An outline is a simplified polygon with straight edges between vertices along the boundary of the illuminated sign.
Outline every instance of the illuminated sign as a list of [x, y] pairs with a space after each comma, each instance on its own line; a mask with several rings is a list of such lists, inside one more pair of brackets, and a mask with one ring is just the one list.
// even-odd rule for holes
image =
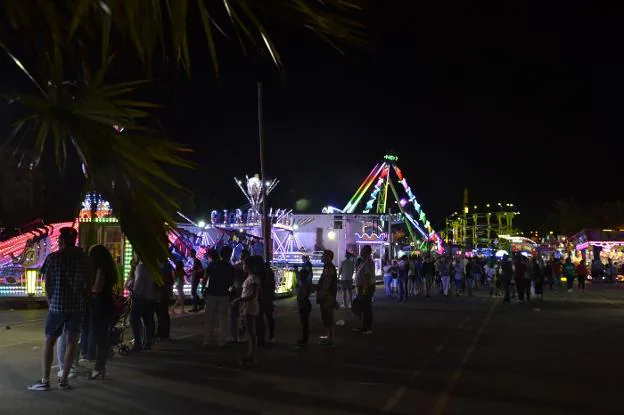
[[388, 161], [394, 162], [398, 161], [398, 156], [390, 154], [388, 154], [384, 156], [384, 159]]

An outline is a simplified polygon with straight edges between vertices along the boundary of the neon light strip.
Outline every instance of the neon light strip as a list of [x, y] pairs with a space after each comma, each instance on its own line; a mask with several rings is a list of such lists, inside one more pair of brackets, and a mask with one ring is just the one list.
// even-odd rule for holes
[[586, 247], [584, 248], [580, 248], [578, 247], [586, 244], [590, 246], [610, 247], [619, 246], [624, 246], [624, 241], [589, 241], [579, 245], [575, 248], [578, 250], [586, 249]]
[[385, 213], [386, 211], [388, 192], [388, 184], [390, 180], [390, 171], [388, 166], [385, 170], [386, 174], [385, 185], [384, 189], [383, 202], [382, 206], [378, 206], [377, 213]]
[[363, 182], [358, 189], [355, 194], [343, 210], [346, 213], [353, 213], [355, 209], [370, 186], [375, 179], [379, 174], [386, 164], [385, 162], [381, 164], [377, 164]]
[[377, 182], [369, 200], [367, 203], [363, 212], [364, 213], [366, 214], [370, 212], [375, 201], [378, 197], [381, 186], [383, 183], [383, 179], [379, 178]]

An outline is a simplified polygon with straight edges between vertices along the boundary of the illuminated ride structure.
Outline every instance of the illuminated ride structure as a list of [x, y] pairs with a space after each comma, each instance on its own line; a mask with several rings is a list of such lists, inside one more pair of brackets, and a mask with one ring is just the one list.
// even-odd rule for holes
[[480, 248], [495, 248], [495, 243], [500, 235], [513, 235], [518, 232], [513, 228], [513, 220], [520, 212], [515, 211], [513, 203], [508, 203], [486, 204], [480, 207], [475, 205], [471, 208], [468, 203], [468, 190], [464, 189], [464, 203], [462, 212], [455, 212], [446, 219], [446, 223], [444, 237], [445, 242], [450, 245], [455, 245], [468, 250]]
[[[79, 232], [79, 244], [84, 250], [95, 244], [102, 244], [110, 251], [124, 280], [128, 278], [134, 253], [130, 242], [123, 233], [108, 203], [95, 194], [87, 194], [78, 218], [74, 221], [46, 225], [42, 222], [32, 229], [0, 243], [0, 297], [45, 297], [44, 284], [38, 272], [48, 254], [58, 250], [59, 229], [74, 226]], [[192, 264], [188, 257], [190, 250], [194, 249], [206, 266], [205, 256], [207, 249], [222, 246], [226, 244], [234, 245], [235, 254], [238, 248], [251, 248], [255, 254], [263, 254], [263, 244], [258, 207], [261, 201], [252, 190], [250, 196], [253, 206], [244, 213], [239, 209], [234, 211], [212, 212], [210, 224], [196, 223], [181, 215], [186, 220], [168, 233], [169, 247], [173, 256], [187, 260], [186, 267], [190, 269]], [[276, 295], [287, 295], [293, 292], [295, 284], [295, 273], [288, 265], [291, 253], [299, 251], [302, 247], [294, 231], [297, 225], [290, 210], [271, 210], [268, 215], [272, 223], [273, 265], [276, 276]], [[256, 178], [247, 178], [250, 189], [257, 189]], [[191, 297], [191, 285], [189, 280], [184, 287], [185, 294]], [[278, 181], [271, 181], [271, 188], [275, 187]], [[299, 220], [299, 224], [306, 225], [305, 221]]]
[[377, 163], [361, 184], [353, 196], [343, 209], [328, 207], [324, 209], [324, 213], [333, 213], [354, 214], [363, 201], [365, 196], [369, 195], [361, 211], [364, 214], [379, 214], [384, 228], [388, 219], [393, 224], [404, 224], [412, 245], [422, 250], [428, 247], [442, 253], [442, 239], [433, 229], [424, 211], [414, 195], [411, 188], [398, 165], [398, 156], [392, 154], [384, 155], [383, 161]]

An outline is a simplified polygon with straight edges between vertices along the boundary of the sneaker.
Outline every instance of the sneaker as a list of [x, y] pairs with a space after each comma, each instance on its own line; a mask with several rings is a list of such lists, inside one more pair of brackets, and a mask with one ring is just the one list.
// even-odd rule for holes
[[35, 391], [46, 391], [50, 390], [50, 382], [48, 381], [39, 380], [28, 387], [28, 390]]
[[59, 389], [68, 390], [66, 389], [71, 389], [71, 388], [67, 380], [65, 381], [64, 381], [61, 379], [59, 379], [58, 383]]
[[325, 339], [320, 342], [321, 346], [332, 347], [335, 345], [333, 341], [329, 341], [328, 339]]
[[363, 330], [362, 329], [361, 334], [368, 335], [373, 334], [373, 332], [369, 329], [367, 330]]
[[[68, 374], [68, 379], [72, 379], [76, 378], [76, 371], [75, 369], [71, 369], [69, 375]], [[63, 371], [61, 370], [60, 369], [57, 373], [58, 378], [62, 378], [63, 374]]]

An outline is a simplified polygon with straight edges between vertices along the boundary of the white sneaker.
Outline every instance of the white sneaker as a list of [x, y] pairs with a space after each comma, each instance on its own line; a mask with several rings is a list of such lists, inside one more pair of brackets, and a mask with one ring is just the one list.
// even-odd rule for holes
[[[76, 378], [76, 371], [75, 369], [71, 369], [69, 375], [68, 374], [68, 379], [72, 379]], [[59, 370], [57, 373], [58, 378], [62, 378], [63, 374], [63, 370]]]

